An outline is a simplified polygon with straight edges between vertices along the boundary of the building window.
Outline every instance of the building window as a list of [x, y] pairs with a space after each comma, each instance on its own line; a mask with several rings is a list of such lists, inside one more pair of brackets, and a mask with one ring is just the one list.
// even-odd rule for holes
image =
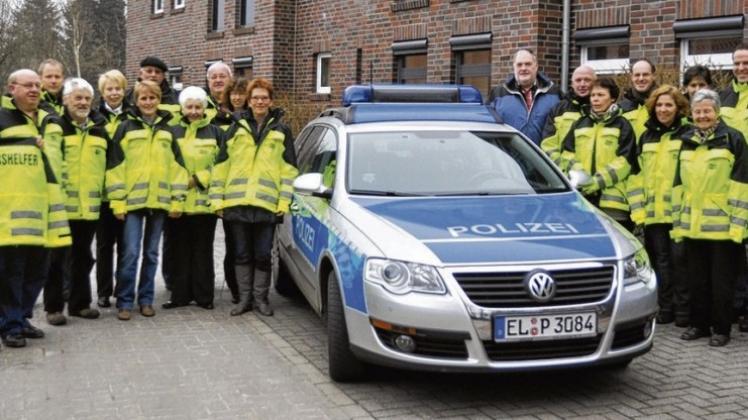
[[211, 32], [220, 32], [224, 31], [225, 23], [225, 0], [212, 0], [211, 21]]
[[486, 98], [491, 88], [491, 50], [476, 50], [474, 51], [465, 51], [455, 53], [455, 83], [471, 85], [478, 89], [483, 97]]
[[252, 63], [253, 64], [253, 56], [249, 56], [247, 57], [238, 57], [232, 59], [232, 63], [234, 67], [234, 78], [241, 77], [248, 79], [253, 79]]
[[585, 29], [576, 31], [575, 36], [575, 40], [580, 47], [580, 53], [581, 63], [589, 65], [595, 70], [597, 74], [616, 74], [625, 73], [629, 67], [629, 28], [627, 24], [623, 26]]
[[413, 55], [406, 55], [398, 56], [396, 60], [396, 78], [395, 82], [399, 84], [413, 84], [426, 83], [427, 79], [426, 69], [427, 69], [427, 54], [415, 54]]
[[237, 27], [250, 27], [254, 26], [255, 22], [255, 0], [238, 0], [237, 3], [238, 6], [237, 11]]
[[164, 12], [164, 0], [152, 0], [152, 10], [153, 14], [159, 14]]
[[182, 9], [185, 7], [185, 0], [173, 0], [173, 10]]
[[316, 57], [316, 93], [321, 94], [330, 94], [331, 92], [329, 76], [330, 76], [330, 71], [331, 53], [319, 53]]
[[454, 82], [458, 84], [466, 84], [474, 86], [480, 91], [482, 96], [486, 98], [491, 88], [491, 49], [492, 33], [452, 36], [449, 41], [453, 51], [454, 63]]
[[168, 68], [168, 77], [169, 83], [172, 88], [176, 90], [181, 90], [183, 87], [182, 79], [183, 73], [183, 66], [173, 66]]
[[420, 39], [418, 40], [399, 41], [392, 44], [392, 48], [395, 58], [394, 63], [395, 67], [394, 72], [394, 82], [400, 84], [407, 84], [426, 83], [427, 79], [427, 39]]
[[733, 60], [732, 55], [736, 47], [743, 42], [744, 15], [734, 16], [676, 21], [673, 26], [676, 37], [680, 42], [680, 62], [682, 71], [693, 65], [704, 65], [718, 71], [723, 71], [727, 73], [733, 68]]

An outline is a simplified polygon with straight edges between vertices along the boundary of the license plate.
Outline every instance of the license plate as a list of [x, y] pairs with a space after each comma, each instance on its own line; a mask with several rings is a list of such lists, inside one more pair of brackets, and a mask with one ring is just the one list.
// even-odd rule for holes
[[494, 316], [494, 340], [504, 342], [509, 341], [536, 340], [595, 336], [597, 332], [597, 314], [593, 312], [582, 313], [547, 315], [517, 316]]

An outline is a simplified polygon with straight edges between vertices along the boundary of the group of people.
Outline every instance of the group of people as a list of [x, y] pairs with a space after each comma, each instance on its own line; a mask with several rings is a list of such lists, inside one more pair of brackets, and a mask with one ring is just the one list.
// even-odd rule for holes
[[514, 74], [492, 91], [488, 102], [506, 123], [518, 129], [538, 145], [566, 172], [579, 171], [585, 181], [577, 187], [586, 199], [624, 227], [641, 237], [658, 280], [658, 323], [687, 327], [680, 337], [687, 341], [709, 336], [709, 345], [719, 347], [729, 343], [732, 324], [737, 322], [739, 331], [748, 332], [748, 273], [744, 243], [748, 237], [748, 76], [748, 45], [742, 45], [734, 50], [733, 81], [720, 93], [715, 92], [709, 68], [697, 65], [685, 70], [682, 87], [656, 84], [654, 63], [646, 59], [633, 60], [631, 70], [631, 86], [619, 100], [620, 89], [612, 79], [597, 76], [591, 67], [583, 65], [573, 71], [570, 92], [563, 96], [553, 82], [538, 72], [537, 58], [530, 50], [519, 50], [513, 57]]
[[[0, 191], [0, 335], [5, 347], [25, 347], [28, 339], [43, 338], [44, 332], [30, 322], [33, 307], [42, 290], [47, 323], [57, 326], [67, 324], [67, 316], [96, 320], [101, 314], [93, 305], [90, 274], [96, 261], [98, 307], [111, 307], [111, 296], [116, 297], [117, 319], [131, 320], [136, 305], [141, 316], [154, 317], [154, 281], [159, 259], [160, 242], [163, 234], [163, 276], [172, 295], [161, 307], [168, 310], [193, 303], [208, 310], [214, 309], [213, 241], [218, 216], [223, 219], [227, 252], [224, 267], [234, 306], [230, 315], [240, 315], [254, 309], [263, 316], [274, 315], [268, 300], [274, 225], [287, 213], [292, 196], [292, 182], [297, 174], [292, 132], [283, 121], [283, 110], [273, 107], [274, 88], [268, 80], [234, 78], [230, 67], [220, 61], [207, 68], [207, 89], [191, 86], [178, 93], [166, 81], [167, 64], [155, 56], [141, 60], [137, 83], [129, 90], [125, 76], [118, 69], [105, 72], [98, 79], [99, 104], [94, 105], [95, 91], [91, 84], [80, 78], [65, 78], [63, 64], [51, 58], [42, 62], [37, 72], [25, 68], [10, 73], [0, 109], [0, 176], [7, 181]], [[90, 248], [96, 237], [96, 259]]]

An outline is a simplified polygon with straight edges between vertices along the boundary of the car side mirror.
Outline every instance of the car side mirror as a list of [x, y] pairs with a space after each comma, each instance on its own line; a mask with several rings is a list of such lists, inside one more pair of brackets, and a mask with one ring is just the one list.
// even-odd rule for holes
[[586, 185], [592, 181], [591, 176], [584, 171], [580, 170], [570, 170], [568, 177], [573, 188], [577, 189], [580, 186]]
[[319, 173], [308, 173], [299, 176], [294, 180], [293, 185], [295, 192], [296, 192], [302, 195], [310, 195], [312, 196], [330, 199], [332, 196], [332, 189], [324, 185], [323, 178], [323, 174]]

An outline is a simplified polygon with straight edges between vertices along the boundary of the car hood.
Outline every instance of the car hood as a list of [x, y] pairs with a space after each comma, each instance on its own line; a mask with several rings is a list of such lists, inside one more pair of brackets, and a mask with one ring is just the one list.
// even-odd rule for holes
[[566, 193], [526, 196], [447, 197], [409, 198], [352, 197], [352, 201], [374, 215], [395, 225], [422, 243], [445, 264], [494, 264], [594, 260], [616, 258], [616, 249], [609, 229], [617, 229], [599, 216], [594, 208], [577, 193]]

